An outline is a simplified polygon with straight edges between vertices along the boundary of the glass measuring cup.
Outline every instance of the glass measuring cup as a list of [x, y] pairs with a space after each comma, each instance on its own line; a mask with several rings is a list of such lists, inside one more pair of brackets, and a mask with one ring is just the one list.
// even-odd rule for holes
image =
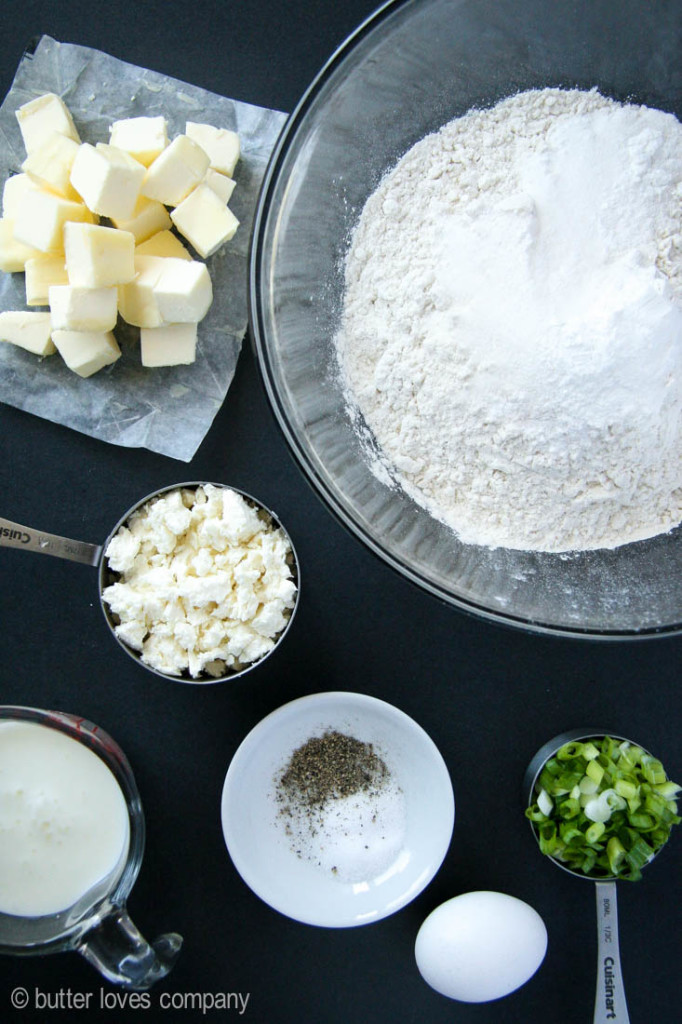
[[150, 501], [177, 490], [194, 490], [205, 485], [206, 481], [191, 481], [166, 486], [150, 493], [137, 502], [122, 515], [102, 546], [36, 530], [0, 517], [0, 547], [10, 547], [54, 556], [98, 568], [99, 597], [103, 615], [112, 634], [123, 650], [146, 669], [164, 678], [175, 681], [204, 684], [236, 679], [262, 663], [279, 645], [289, 629], [298, 605], [300, 586], [300, 573], [298, 559], [290, 537], [276, 515], [259, 501], [244, 491], [222, 484], [212, 484], [216, 488], [232, 490], [258, 511], [258, 516], [282, 531], [288, 542], [290, 550], [290, 570], [296, 586], [295, 603], [291, 609], [285, 626], [276, 637], [274, 646], [264, 655], [236, 670], [228, 668], [224, 675], [215, 676], [205, 671], [194, 678], [186, 671], [180, 675], [167, 673], [145, 662], [138, 651], [123, 641], [116, 631], [118, 621], [103, 598], [105, 588], [118, 579], [118, 575], [109, 568], [105, 554], [110, 541], [135, 513]]
[[123, 795], [128, 813], [129, 838], [126, 849], [113, 869], [68, 907], [56, 913], [28, 916], [0, 912], [0, 953], [16, 955], [42, 955], [70, 950], [77, 951], [111, 982], [129, 989], [146, 990], [171, 970], [182, 946], [182, 937], [175, 933], [162, 934], [150, 944], [145, 940], [128, 915], [126, 901], [139, 872], [143, 856], [145, 836], [144, 816], [138, 790], [129, 764], [123, 752], [113, 739], [97, 725], [73, 715], [20, 706], [0, 706], [0, 722], [33, 723], [59, 732], [85, 746], [103, 761], [112, 774]]
[[[572, 875], [595, 884], [598, 940], [597, 963], [597, 975], [593, 1024], [606, 1024], [615, 1019], [622, 1024], [630, 1024], [622, 975], [619, 946], [616, 875], [596, 878], [572, 869], [555, 858], [550, 858], [553, 864]], [[616, 740], [634, 742], [609, 730], [597, 729], [577, 729], [558, 735], [542, 746], [532, 759], [525, 773], [523, 787], [524, 801], [528, 807], [534, 802], [536, 784], [545, 765], [565, 744], [575, 741], [582, 741], [609, 736]], [[530, 826], [537, 841], [537, 832], [531, 821]], [[649, 753], [641, 744], [637, 744], [645, 753]]]

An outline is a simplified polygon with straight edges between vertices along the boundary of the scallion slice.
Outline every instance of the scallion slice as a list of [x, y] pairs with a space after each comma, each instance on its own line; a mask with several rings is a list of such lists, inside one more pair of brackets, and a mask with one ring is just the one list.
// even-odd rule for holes
[[543, 767], [536, 784], [535, 801], [525, 810], [536, 831], [541, 850], [570, 868], [595, 878], [613, 876], [630, 880], [639, 879], [642, 868], [668, 840], [672, 827], [681, 822], [675, 798], [682, 788], [668, 779], [662, 764], [635, 744], [605, 736], [564, 744]]

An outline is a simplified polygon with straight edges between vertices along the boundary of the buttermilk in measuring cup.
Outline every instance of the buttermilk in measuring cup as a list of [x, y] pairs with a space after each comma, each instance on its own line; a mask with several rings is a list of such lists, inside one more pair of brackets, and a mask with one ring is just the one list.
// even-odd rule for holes
[[72, 907], [89, 893], [94, 900], [125, 862], [130, 838], [129, 814], [122, 790], [105, 762], [83, 744], [56, 729], [26, 721], [2, 721], [0, 727], [0, 912], [23, 917], [35, 917], [58, 913]]

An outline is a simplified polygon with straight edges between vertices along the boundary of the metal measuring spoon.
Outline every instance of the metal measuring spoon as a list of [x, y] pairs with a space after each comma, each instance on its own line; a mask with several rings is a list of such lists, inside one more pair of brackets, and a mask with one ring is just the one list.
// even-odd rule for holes
[[291, 547], [290, 567], [296, 587], [295, 602], [285, 626], [276, 638], [274, 647], [262, 657], [236, 670], [229, 669], [224, 676], [216, 677], [204, 672], [195, 678], [185, 671], [182, 675], [167, 674], [143, 661], [141, 654], [123, 641], [116, 632], [118, 621], [103, 598], [104, 589], [119, 578], [119, 574], [109, 568], [106, 557], [106, 551], [111, 540], [139, 509], [154, 499], [175, 490], [194, 490], [205, 485], [207, 481], [193, 481], [169, 485], [148, 494], [125, 512], [113, 528], [102, 546], [36, 530], [0, 517], [0, 547], [10, 547], [54, 556], [98, 568], [100, 606], [110, 631], [123, 650], [146, 669], [168, 680], [199, 684], [216, 683], [241, 677], [264, 661], [277, 647], [289, 629], [299, 603], [300, 575], [298, 559], [290, 537], [277, 516], [259, 501], [247, 493], [224, 484], [213, 484], [216, 488], [232, 490], [243, 497], [265, 521], [282, 530]]
[[[598, 948], [597, 975], [593, 1024], [608, 1024], [614, 1019], [623, 1024], [630, 1024], [626, 1002], [619, 949], [616, 876], [605, 876], [597, 879], [568, 867], [559, 860], [547, 857], [558, 867], [574, 876], [595, 883], [596, 893]], [[579, 729], [560, 734], [548, 742], [535, 754], [525, 773], [523, 788], [524, 800], [529, 807], [534, 801], [536, 783], [546, 762], [550, 760], [565, 743], [609, 736], [615, 739], [632, 743], [628, 738], [603, 729]], [[537, 840], [537, 831], [531, 821], [532, 832]], [[646, 749], [639, 744], [635, 744], [647, 753]]]

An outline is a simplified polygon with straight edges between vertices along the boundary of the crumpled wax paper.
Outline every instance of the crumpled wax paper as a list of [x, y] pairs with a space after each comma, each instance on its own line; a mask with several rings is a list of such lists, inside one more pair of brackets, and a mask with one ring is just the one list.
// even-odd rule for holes
[[[286, 118], [284, 113], [229, 99], [152, 71], [134, 66], [95, 49], [64, 43], [43, 35], [34, 51], [24, 54], [9, 92], [0, 109], [0, 188], [9, 175], [18, 171], [26, 155], [14, 111], [29, 100], [47, 91], [59, 94], [71, 111], [83, 142], [107, 142], [112, 121], [133, 116], [166, 116], [170, 140], [184, 131], [186, 119], [238, 131], [243, 154], [235, 172], [236, 187], [229, 206], [241, 223], [233, 239], [207, 261], [215, 295], [210, 311], [199, 326], [196, 362], [189, 366], [145, 368], [140, 365], [138, 330], [120, 322], [116, 332], [123, 356], [113, 365], [84, 380], [66, 368], [58, 354], [41, 359], [13, 345], [0, 343], [0, 401], [114, 444], [147, 449], [189, 462], [208, 430], [231, 384], [247, 325], [248, 247], [258, 194], [269, 157]], [[26, 309], [24, 274], [0, 274], [0, 310]]]

